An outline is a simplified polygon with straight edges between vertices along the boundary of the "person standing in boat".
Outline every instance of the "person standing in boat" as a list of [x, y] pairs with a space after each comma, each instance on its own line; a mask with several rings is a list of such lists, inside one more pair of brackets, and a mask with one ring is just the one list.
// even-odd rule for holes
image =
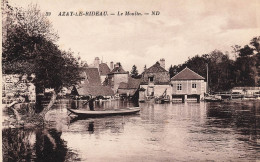
[[94, 102], [96, 98], [94, 96], [92, 99], [92, 95], [89, 101], [88, 100], [89, 104], [89, 107], [91, 111], [94, 111]]
[[90, 95], [90, 99], [86, 102], [83, 102], [83, 106], [87, 104], [88, 102], [90, 110], [93, 111], [94, 111], [94, 102], [96, 98], [96, 97], [91, 98], [93, 97]]

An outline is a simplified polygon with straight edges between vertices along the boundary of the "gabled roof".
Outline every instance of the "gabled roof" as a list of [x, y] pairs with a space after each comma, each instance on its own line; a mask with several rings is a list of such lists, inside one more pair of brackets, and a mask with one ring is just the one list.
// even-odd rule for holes
[[167, 72], [167, 70], [166, 70], [162, 67], [161, 67], [159, 63], [155, 63], [154, 65], [144, 71], [144, 73], [156, 73], [163, 72]]
[[190, 69], [186, 67], [185, 69], [184, 69], [180, 72], [171, 78], [171, 80], [204, 80], [205, 78], [196, 73]]
[[128, 73], [121, 67], [123, 66], [118, 66], [120, 67], [115, 67], [110, 73], [110, 74], [121, 73]]
[[122, 82], [120, 83], [118, 89], [138, 89], [140, 85], [141, 81], [141, 79], [136, 79], [129, 77], [128, 79], [128, 83]]
[[128, 84], [128, 88], [131, 89], [135, 89], [139, 88], [141, 81], [141, 79], [136, 79], [129, 77]]
[[101, 80], [99, 74], [98, 68], [85, 68], [84, 73], [85, 71], [86, 76], [84, 85], [85, 84], [92, 85], [101, 85]]
[[102, 63], [100, 64], [99, 65], [99, 69], [100, 75], [106, 75], [110, 73], [110, 70], [107, 64], [106, 63]]
[[83, 68], [82, 70], [81, 68], [82, 75], [85, 79], [83, 84], [80, 84], [78, 88], [76, 88], [78, 94], [84, 96], [92, 95], [95, 96], [113, 96], [114, 94], [113, 90], [110, 87], [104, 86], [101, 85], [101, 80], [99, 74], [98, 68]]
[[136, 79], [130, 77], [129, 76], [128, 83], [121, 82], [118, 88], [118, 93], [121, 94], [127, 94], [131, 96], [133, 96], [135, 94], [139, 87], [141, 82], [141, 79]]

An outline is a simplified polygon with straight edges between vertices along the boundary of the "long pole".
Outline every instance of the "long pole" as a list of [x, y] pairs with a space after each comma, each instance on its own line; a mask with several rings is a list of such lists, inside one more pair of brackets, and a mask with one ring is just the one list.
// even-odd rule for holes
[[207, 92], [208, 94], [209, 90], [208, 84], [209, 86], [208, 81], [208, 63], [206, 64], [207, 70], [207, 84], [206, 82], [207, 86]]

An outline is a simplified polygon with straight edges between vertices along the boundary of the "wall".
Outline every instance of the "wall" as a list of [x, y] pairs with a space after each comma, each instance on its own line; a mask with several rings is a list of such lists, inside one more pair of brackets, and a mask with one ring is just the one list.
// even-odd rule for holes
[[172, 89], [170, 85], [155, 85], [151, 86], [147, 85], [140, 85], [140, 88], [144, 88], [146, 90], [144, 91], [139, 91], [139, 99], [143, 99], [150, 95], [149, 88], [153, 89], [151, 88], [153, 88], [154, 96], [157, 97], [161, 96], [165, 90], [166, 89], [167, 89], [166, 94], [167, 95], [169, 95], [171, 100], [172, 96]]
[[104, 82], [106, 77], [108, 77], [106, 75], [102, 75], [100, 76], [101, 82], [102, 85], [103, 83]]
[[35, 102], [36, 98], [36, 88], [33, 83], [30, 82], [27, 78], [29, 78], [25, 75], [15, 74], [6, 75], [4, 74], [2, 78], [2, 99], [3, 103], [10, 103], [10, 102], [19, 100], [21, 102], [25, 102], [25, 98], [26, 98], [30, 101], [28, 102]]
[[[205, 92], [206, 94], [206, 82], [202, 80], [181, 80], [179, 81], [171, 81], [172, 87], [172, 94], [175, 95], [177, 94], [182, 95], [186, 94], [189, 95], [193, 94], [204, 95]], [[177, 90], [177, 84], [181, 84], [182, 86], [182, 90]], [[193, 83], [196, 84], [196, 88], [192, 88], [192, 85]]]
[[142, 82], [147, 83], [149, 82], [148, 77], [149, 77], [153, 76], [154, 78], [154, 84], [167, 83], [170, 81], [170, 76], [168, 72], [159, 72], [157, 73], [144, 73], [143, 75]]

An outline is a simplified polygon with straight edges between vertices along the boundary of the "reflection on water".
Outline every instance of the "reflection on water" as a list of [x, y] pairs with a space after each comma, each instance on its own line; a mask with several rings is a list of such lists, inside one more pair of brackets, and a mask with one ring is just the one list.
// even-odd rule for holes
[[34, 130], [26, 129], [5, 129], [1, 132], [3, 132], [3, 161], [15, 161], [13, 162], [20, 161], [53, 161], [57, 162], [62, 161], [80, 161], [77, 154], [74, 153], [67, 148], [66, 143], [61, 137], [62, 132], [59, 132], [55, 129], [32, 129]]
[[[3, 136], [3, 147], [4, 161], [192, 161], [205, 161], [209, 160], [222, 161], [249, 161], [260, 160], [260, 102], [256, 101], [244, 102], [240, 101], [236, 102], [210, 103], [184, 103], [160, 104], [144, 103], [140, 104], [141, 111], [140, 114], [127, 116], [114, 116], [110, 117], [80, 120], [80, 119], [68, 117], [67, 108], [76, 104], [68, 100], [60, 100], [56, 105], [54, 109], [47, 113], [48, 126], [46, 128], [30, 129], [6, 129], [2, 130]], [[129, 102], [107, 101], [96, 104], [97, 109], [114, 109], [126, 107], [134, 107], [134, 103]], [[88, 106], [83, 106], [79, 101], [77, 104], [79, 109], [88, 109]]]

